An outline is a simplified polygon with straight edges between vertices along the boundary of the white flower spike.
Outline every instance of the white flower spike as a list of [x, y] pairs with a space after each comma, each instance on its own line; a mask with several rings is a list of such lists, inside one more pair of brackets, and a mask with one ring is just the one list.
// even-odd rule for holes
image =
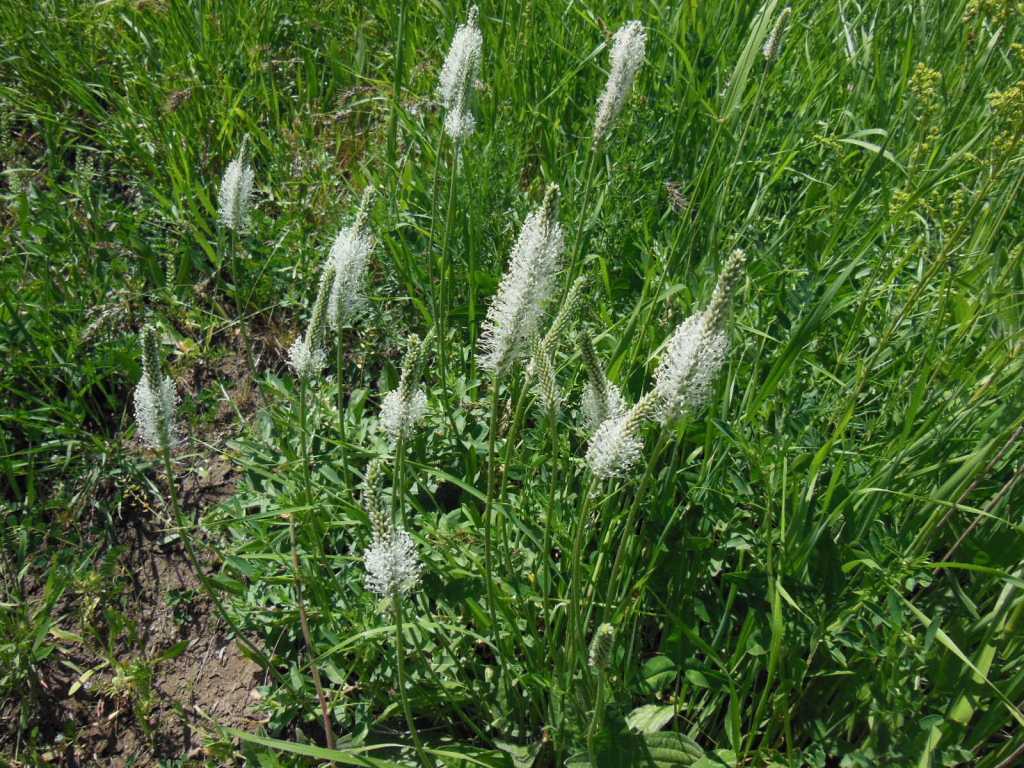
[[230, 162], [224, 174], [219, 193], [219, 210], [221, 224], [226, 228], [234, 231], [239, 234], [243, 234], [249, 229], [251, 202], [254, 174], [248, 160], [248, 137], [245, 137], [237, 157]]
[[393, 442], [411, 437], [415, 429], [427, 413], [427, 396], [419, 385], [425, 346], [419, 338], [414, 335], [409, 338], [409, 348], [406, 355], [398, 387], [387, 394], [381, 404], [381, 423]]
[[726, 314], [731, 297], [743, 275], [746, 254], [738, 248], [733, 253], [720, 274], [715, 290], [707, 308], [692, 315], [679, 325], [668, 344], [661, 362], [655, 374], [655, 389], [662, 402], [662, 421], [667, 423], [685, 412], [692, 412], [701, 408], [709, 397], [714, 379], [724, 363], [729, 344], [725, 326]]
[[141, 440], [147, 447], [157, 450], [174, 447], [174, 416], [177, 403], [177, 394], [175, 385], [172, 379], [162, 375], [160, 361], [157, 332], [153, 326], [149, 325], [144, 328], [142, 336], [142, 351], [143, 373], [134, 393], [135, 414]]
[[646, 33], [641, 22], [634, 20], [625, 23], [614, 35], [610, 57], [611, 68], [605, 89], [599, 101], [593, 136], [593, 146], [597, 147], [606, 136], [628, 99], [636, 76], [645, 58]]
[[328, 257], [335, 270], [328, 306], [328, 319], [333, 329], [355, 316], [365, 303], [363, 286], [373, 244], [373, 239], [366, 222], [374, 194], [374, 187], [367, 187], [363, 195], [359, 210], [353, 223], [339, 232], [334, 241]]
[[469, 11], [467, 22], [457, 28], [441, 71], [437, 94], [446, 111], [445, 130], [454, 141], [458, 142], [472, 134], [475, 129], [475, 119], [469, 108], [469, 97], [479, 73], [483, 41], [481, 31], [477, 25], [478, 9], [474, 5]]
[[372, 461], [367, 470], [363, 499], [363, 504], [371, 523], [372, 532], [370, 545], [364, 552], [364, 565], [366, 569], [366, 585], [369, 590], [383, 597], [406, 594], [416, 587], [420, 579], [422, 568], [414, 543], [408, 533], [395, 525], [383, 497], [381, 486], [383, 471], [383, 463], [380, 459]]
[[564, 248], [563, 230], [557, 219], [558, 186], [549, 185], [542, 206], [529, 214], [513, 248], [508, 269], [487, 312], [480, 338], [480, 367], [497, 375], [501, 375], [515, 359], [525, 356], [529, 349], [530, 340], [536, 335], [547, 303], [555, 290], [555, 278], [561, 266], [561, 255]]

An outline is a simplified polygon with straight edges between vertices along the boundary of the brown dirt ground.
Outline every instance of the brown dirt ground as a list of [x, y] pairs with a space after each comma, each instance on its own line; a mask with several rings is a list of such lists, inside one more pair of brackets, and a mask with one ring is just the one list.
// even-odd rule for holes
[[[260, 666], [242, 654], [236, 642], [225, 637], [225, 626], [203, 593], [179, 541], [163, 543], [163, 527], [145, 501], [140, 512], [119, 531], [124, 548], [117, 562], [117, 573], [130, 583], [118, 606], [137, 627], [138, 639], [115, 652], [122, 665], [144, 658], [153, 659], [184, 641], [188, 644], [181, 654], [152, 665], [152, 705], [144, 722], [129, 697], [110, 691], [114, 673], [108, 666], [72, 694], [70, 690], [80, 675], [68, 667], [67, 661], [84, 670], [97, 666], [103, 660], [95, 651], [74, 643], [49, 658], [42, 672], [43, 690], [36, 723], [51, 748], [41, 756], [44, 765], [135, 767], [156, 766], [169, 759], [189, 760], [198, 765], [216, 765], [224, 762], [205, 753], [204, 741], [215, 732], [213, 724], [255, 731], [264, 720], [257, 707], [257, 687], [265, 682]], [[205, 451], [177, 472], [184, 506], [194, 516], [231, 497], [237, 481], [232, 466], [216, 452]], [[222, 400], [215, 415], [210, 444], [220, 444], [237, 429], [237, 409], [245, 416], [258, 408], [258, 397], [249, 381], [238, 381], [242, 361], [233, 356], [221, 361], [216, 370], [193, 371], [178, 383], [191, 393], [217, 379], [231, 383], [228, 393], [234, 405]], [[19, 767], [38, 764], [17, 757], [17, 701], [0, 701], [0, 765]], [[32, 592], [41, 594], [44, 577], [39, 574]], [[205, 572], [214, 572], [217, 564], [206, 555]], [[58, 614], [66, 613], [72, 606], [58, 604]]]

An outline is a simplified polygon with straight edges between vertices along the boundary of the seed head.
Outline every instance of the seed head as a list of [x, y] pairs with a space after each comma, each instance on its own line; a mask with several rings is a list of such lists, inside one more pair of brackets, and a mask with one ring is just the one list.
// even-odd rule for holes
[[331, 327], [335, 328], [353, 317], [364, 305], [363, 287], [370, 254], [373, 247], [373, 239], [367, 225], [368, 215], [374, 196], [373, 187], [367, 187], [354, 222], [340, 231], [334, 241], [328, 259], [335, 269], [328, 305], [328, 317]]
[[334, 281], [335, 271], [334, 265], [328, 261], [324, 266], [319, 283], [318, 290], [311, 317], [305, 335], [295, 341], [289, 351], [289, 364], [299, 377], [307, 380], [319, 375], [325, 363], [324, 343], [326, 334], [327, 308], [331, 287]]
[[480, 338], [480, 366], [498, 375], [502, 374], [512, 362], [528, 351], [529, 340], [536, 335], [546, 305], [554, 290], [556, 275], [561, 265], [561, 256], [564, 246], [563, 230], [557, 219], [558, 186], [553, 184], [548, 187], [543, 205], [528, 215], [520, 234], [513, 248], [508, 269], [488, 310]]
[[762, 53], [766, 63], [770, 66], [777, 58], [781, 50], [782, 42], [786, 32], [786, 27], [791, 11], [791, 7], [786, 6], [779, 14], [771, 31], [766, 39], [762, 49]]
[[593, 636], [589, 651], [589, 663], [592, 668], [600, 670], [607, 669], [610, 663], [612, 649], [614, 644], [615, 630], [611, 624], [606, 622], [598, 626]]
[[176, 388], [172, 378], [162, 376], [157, 332], [153, 326], [147, 324], [142, 333], [142, 351], [143, 373], [134, 393], [135, 414], [140, 436], [145, 445], [156, 450], [172, 447], [174, 442], [174, 415], [177, 403]]
[[383, 462], [376, 460], [368, 466], [363, 496], [363, 503], [371, 522], [371, 543], [364, 553], [364, 563], [366, 570], [366, 585], [369, 590], [385, 597], [409, 593], [418, 583], [422, 569], [414, 543], [408, 533], [396, 526], [384, 503], [382, 490]]
[[446, 111], [445, 130], [454, 141], [460, 141], [475, 131], [475, 119], [469, 108], [469, 97], [479, 73], [483, 38], [477, 24], [478, 9], [474, 5], [469, 11], [467, 22], [457, 28], [441, 72], [437, 95]]
[[230, 162], [223, 176], [219, 194], [219, 203], [220, 221], [223, 226], [240, 234], [244, 233], [249, 229], [251, 200], [254, 175], [248, 160], [248, 137], [245, 137], [237, 157]]
[[736, 249], [723, 269], [707, 309], [692, 315], [679, 325], [670, 340], [655, 375], [655, 389], [661, 401], [663, 423], [667, 423], [684, 413], [698, 410], [707, 402], [715, 378], [724, 363], [729, 344], [725, 321], [730, 300], [742, 276], [746, 256], [742, 250]]
[[587, 373], [588, 381], [581, 400], [581, 406], [587, 431], [593, 433], [605, 420], [622, 416], [626, 410], [626, 404], [619, 388], [608, 379], [602, 367], [589, 334], [583, 332], [578, 335], [579, 347]]
[[639, 435], [639, 431], [644, 422], [654, 417], [657, 413], [659, 402], [656, 393], [650, 392], [624, 414], [607, 418], [598, 427], [591, 439], [586, 455], [586, 461], [595, 477], [603, 480], [627, 475], [643, 455], [643, 443]]
[[593, 136], [593, 144], [596, 148], [605, 137], [623, 108], [629, 96], [637, 73], [645, 58], [646, 34], [641, 21], [627, 21], [614, 35], [610, 58], [611, 68], [605, 89], [599, 101]]
[[381, 406], [381, 422], [392, 441], [396, 442], [401, 438], [409, 438], [427, 413], [427, 396], [419, 385], [424, 355], [424, 343], [416, 336], [412, 334], [409, 338], [409, 345], [403, 365], [399, 386], [384, 397]]

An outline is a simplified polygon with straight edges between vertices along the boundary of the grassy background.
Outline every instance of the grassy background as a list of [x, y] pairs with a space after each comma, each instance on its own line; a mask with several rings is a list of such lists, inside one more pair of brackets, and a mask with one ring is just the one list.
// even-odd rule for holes
[[[476, 333], [522, 219], [549, 181], [562, 185], [561, 219], [593, 285], [582, 320], [622, 389], [638, 398], [674, 325], [707, 299], [718, 267], [734, 245], [748, 250], [750, 275], [735, 305], [732, 354], [707, 411], [676, 434], [645, 496], [632, 563], [637, 585], [622, 625], [612, 711], [654, 704], [719, 760], [761, 765], [1015, 765], [1024, 696], [1021, 497], [1021, 238], [1022, 32], [1014, 2], [796, 3], [780, 61], [766, 68], [758, 45], [779, 6], [742, 2], [482, 2], [484, 49], [477, 132], [464, 146], [451, 227], [443, 221], [450, 157], [433, 91], [450, 36], [466, 11], [459, 3], [409, 3], [396, 162], [386, 155], [400, 3], [296, 2], [0, 2], [0, 159], [4, 167], [0, 288], [0, 469], [5, 546], [0, 689], [15, 693], [78, 642], [84, 594], [118, 606], [119, 595], [96, 592], [96, 574], [117, 557], [119, 530], [140, 496], [162, 504], [151, 461], [131, 444], [130, 394], [139, 374], [136, 331], [146, 318], [161, 323], [174, 376], [184, 385], [185, 457], [218, 455], [243, 470], [235, 500], [201, 512], [237, 617], [279, 651], [289, 674], [265, 689], [271, 736], [315, 738], [316, 708], [287, 584], [283, 514], [297, 504], [296, 438], [284, 351], [303, 324], [323, 253], [369, 182], [378, 186], [372, 312], [348, 337], [352, 471], [386, 449], [374, 425], [379, 393], [393, 387], [403, 334], [433, 328], [427, 261], [443, 226], [453, 283], [446, 319], [453, 351], [448, 386], [428, 373], [436, 419], [412, 449], [419, 546], [428, 564], [411, 670], [413, 703], [428, 738], [476, 746], [483, 761], [500, 761], [495, 742], [536, 743], [550, 721], [544, 692], [557, 684], [537, 648], [500, 673], [475, 638], [487, 632], [473, 491], [485, 489], [486, 405], [471, 358]], [[310, 597], [340, 729], [352, 742], [401, 740], [380, 613], [360, 585], [365, 519], [342, 477], [328, 386], [314, 409], [320, 517], [326, 533]], [[253, 141], [257, 207], [240, 282], [247, 312], [235, 315], [224, 284], [216, 222], [218, 178], [247, 133]], [[535, 539], [551, 483], [546, 430], [529, 421], [510, 471], [524, 572], [503, 584], [509, 598], [529, 605], [541, 557]], [[592, 113], [606, 76], [609, 35], [630, 17], [648, 27], [648, 61], [585, 193]], [[49, 738], [28, 703], [18, 711], [21, 740], [41, 749]], [[224, 427], [215, 414], [250, 387], [260, 403]], [[243, 327], [257, 339], [259, 370], [253, 377], [237, 363]], [[567, 553], [577, 484], [569, 483], [556, 543]], [[562, 423], [565, 455], [582, 455], [572, 407]], [[580, 365], [566, 349], [562, 380], [575, 406]], [[513, 676], [516, 701], [498, 695], [494, 674]], [[621, 534], [622, 517], [610, 511], [596, 537]]]

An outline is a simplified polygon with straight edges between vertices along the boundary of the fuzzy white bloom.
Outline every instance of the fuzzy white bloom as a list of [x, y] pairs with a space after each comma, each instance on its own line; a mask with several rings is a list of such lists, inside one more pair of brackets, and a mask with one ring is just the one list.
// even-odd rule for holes
[[221, 225], [241, 234], [249, 228], [251, 200], [254, 176], [253, 171], [247, 160], [247, 143], [243, 142], [239, 155], [230, 162], [224, 173], [219, 193], [219, 209]]
[[593, 136], [593, 146], [599, 145], [610, 129], [612, 124], [621, 112], [630, 94], [632, 86], [639, 69], [645, 58], [646, 33], [641, 22], [634, 20], [625, 23], [614, 35], [610, 58], [611, 68], [605, 89], [599, 101]]
[[134, 392], [135, 415], [141, 439], [147, 447], [157, 450], [162, 449], [165, 437], [173, 446], [174, 438], [174, 415], [177, 402], [176, 386], [170, 377], [164, 377], [157, 388], [151, 387], [149, 375], [144, 372]]
[[780, 52], [782, 40], [785, 34], [786, 28], [786, 24], [791, 13], [791, 9], [788, 5], [780, 13], [762, 48], [762, 54], [765, 60], [769, 65], [774, 62]]
[[323, 347], [325, 338], [328, 307], [328, 299], [335, 275], [334, 265], [328, 260], [321, 275], [317, 294], [306, 333], [295, 341], [289, 350], [289, 365], [300, 378], [308, 380], [320, 374], [326, 362], [326, 354]]
[[724, 363], [729, 345], [728, 337], [723, 327], [712, 327], [706, 312], [699, 312], [692, 315], [677, 327], [667, 346], [661, 362], [655, 374], [655, 388], [662, 402], [662, 419], [667, 422], [687, 411], [695, 411], [701, 408], [708, 400], [715, 377]]
[[427, 413], [427, 398], [425, 392], [421, 389], [416, 389], [408, 400], [403, 398], [401, 389], [397, 388], [388, 393], [382, 400], [380, 419], [383, 427], [392, 441], [396, 442], [400, 437], [409, 438]]
[[643, 450], [643, 444], [627, 414], [621, 416], [609, 418], [600, 424], [591, 439], [586, 454], [586, 461], [594, 475], [602, 480], [626, 475], [641, 458]]
[[296, 375], [307, 380], [316, 377], [323, 369], [326, 363], [326, 354], [324, 349], [311, 345], [309, 335], [298, 337], [289, 349], [288, 356], [288, 363]]
[[508, 269], [488, 310], [480, 337], [480, 366], [496, 374], [501, 374], [514, 359], [524, 356], [528, 351], [529, 341], [536, 335], [545, 307], [555, 288], [555, 277], [561, 265], [561, 255], [564, 248], [564, 233], [556, 217], [557, 185], [550, 185], [543, 205], [528, 215], [512, 251]]
[[412, 590], [419, 582], [422, 570], [415, 544], [409, 534], [401, 528], [396, 528], [383, 537], [375, 536], [363, 557], [366, 570], [366, 586], [370, 591], [385, 597], [405, 594]]
[[366, 187], [354, 222], [340, 231], [334, 241], [327, 261], [334, 267], [335, 273], [328, 304], [328, 319], [332, 328], [354, 316], [365, 304], [363, 289], [370, 254], [373, 247], [373, 238], [366, 226], [367, 217], [375, 193], [372, 187]]
[[611, 416], [601, 423], [591, 438], [585, 458], [594, 476], [600, 479], [610, 479], [628, 474], [643, 455], [643, 442], [639, 435], [639, 431], [645, 421], [649, 420], [657, 414], [660, 405], [658, 394], [652, 391], [648, 393], [626, 412], [617, 416]]
[[332, 327], [350, 318], [362, 308], [366, 301], [362, 290], [369, 258], [372, 248], [372, 239], [359, 231], [353, 226], [341, 230], [336, 237], [328, 258], [334, 264], [335, 272], [328, 307], [328, 318]]
[[592, 382], [588, 382], [581, 398], [581, 407], [587, 431], [594, 432], [604, 421], [622, 416], [626, 411], [626, 403], [619, 388], [605, 378], [604, 393], [600, 392], [598, 388]]
[[483, 39], [477, 24], [478, 9], [474, 5], [469, 11], [467, 22], [457, 28], [440, 74], [438, 96], [446, 111], [445, 130], [453, 140], [458, 141], [472, 134], [475, 129], [475, 119], [469, 108], [469, 95], [479, 74]]

